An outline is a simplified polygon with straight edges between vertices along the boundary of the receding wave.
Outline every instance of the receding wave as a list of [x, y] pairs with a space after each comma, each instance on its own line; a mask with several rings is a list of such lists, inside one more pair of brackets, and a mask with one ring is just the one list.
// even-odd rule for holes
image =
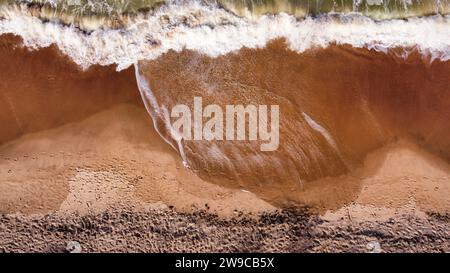
[[[141, 61], [137, 69], [141, 82], [145, 79], [147, 93], [143, 95], [152, 101], [153, 117], [160, 132], [183, 156], [185, 161], [203, 177], [258, 191], [265, 190], [291, 196], [285, 191], [308, 187], [309, 183], [325, 177], [340, 176], [358, 168], [369, 153], [397, 139], [407, 139], [417, 143], [444, 158], [450, 159], [449, 129], [446, 123], [450, 114], [450, 95], [448, 91], [450, 63], [441, 61], [430, 64], [416, 51], [405, 60], [395, 54], [387, 54], [366, 49], [357, 49], [346, 46], [335, 46], [300, 54], [288, 49], [285, 41], [279, 40], [271, 43], [265, 49], [242, 49], [239, 53], [213, 58], [188, 50], [179, 53], [171, 52], [153, 61]], [[242, 141], [191, 141], [181, 140], [171, 131], [168, 122], [171, 118], [166, 110], [183, 103], [193, 109], [194, 96], [201, 96], [205, 105], [214, 104], [224, 107], [228, 105], [280, 105], [280, 144], [278, 150], [271, 152], [260, 152], [260, 142]], [[223, 182], [224, 177], [228, 178], [227, 182]]]

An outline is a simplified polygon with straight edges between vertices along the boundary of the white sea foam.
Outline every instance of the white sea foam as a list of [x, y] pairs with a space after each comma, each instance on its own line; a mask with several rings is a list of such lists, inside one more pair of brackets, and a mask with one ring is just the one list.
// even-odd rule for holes
[[306, 121], [311, 128], [316, 131], [320, 133], [326, 140], [329, 144], [331, 146], [335, 149], [338, 150], [337, 145], [330, 133], [323, 127], [320, 125], [307, 114], [303, 112], [304, 113], [302, 113]]
[[62, 52], [66, 54], [82, 67], [86, 68], [94, 64], [108, 65], [117, 64], [117, 70], [126, 68], [140, 60], [153, 59], [170, 50], [180, 51], [185, 48], [203, 53], [213, 57], [236, 51], [243, 47], [254, 48], [264, 47], [268, 41], [277, 38], [285, 38], [292, 50], [303, 52], [313, 47], [325, 47], [333, 43], [351, 45], [355, 47], [365, 47], [375, 50], [385, 52], [394, 47], [416, 48], [433, 59], [450, 60], [450, 17], [437, 16], [399, 20], [376, 21], [357, 14], [329, 16], [299, 20], [285, 13], [256, 17], [239, 17], [225, 10], [211, 4], [204, 4], [190, 1], [188, 5], [180, 1], [167, 4], [150, 16], [141, 16], [133, 19], [122, 29], [107, 29], [101, 28], [86, 34], [73, 26], [66, 26], [53, 22], [44, 22], [18, 9], [4, 9], [0, 11], [0, 34], [11, 33], [22, 37], [26, 46], [33, 48], [47, 47], [51, 44], [56, 44]]
[[[159, 135], [164, 140], [177, 151], [179, 152], [185, 166], [187, 167], [188, 165], [184, 151], [181, 138], [178, 134], [178, 132], [175, 132], [170, 124], [169, 115], [167, 108], [163, 106], [160, 107], [151, 89], [149, 84], [145, 78], [141, 74], [138, 65], [135, 65], [135, 73], [137, 84], [139, 90], [145, 107], [148, 113], [152, 118], [154, 127]], [[168, 131], [173, 140], [176, 142], [176, 146], [168, 139], [162, 134], [159, 127], [157, 123], [162, 121], [166, 131]]]

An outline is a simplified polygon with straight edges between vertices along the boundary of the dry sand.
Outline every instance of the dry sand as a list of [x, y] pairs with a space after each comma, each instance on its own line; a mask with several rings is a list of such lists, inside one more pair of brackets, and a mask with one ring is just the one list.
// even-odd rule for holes
[[[67, 242], [73, 240], [80, 241], [85, 251], [368, 251], [367, 242], [379, 241], [384, 251], [450, 251], [448, 241], [450, 226], [447, 216], [450, 210], [450, 167], [447, 163], [405, 140], [393, 143], [369, 155], [362, 168], [340, 178], [329, 178], [317, 182], [318, 189], [308, 189], [312, 195], [334, 191], [338, 199], [339, 193], [330, 179], [335, 180], [336, 184], [363, 181], [355, 198], [340, 208], [324, 207], [320, 215], [295, 210], [283, 211], [245, 189], [229, 189], [202, 180], [183, 166], [178, 156], [155, 132], [149, 117], [143, 108], [130, 104], [121, 104], [83, 120], [40, 132], [27, 134], [0, 147], [0, 208], [2, 215], [0, 221], [0, 250], [9, 251], [63, 251]], [[312, 202], [305, 205], [315, 206], [320, 199], [314, 197]]]

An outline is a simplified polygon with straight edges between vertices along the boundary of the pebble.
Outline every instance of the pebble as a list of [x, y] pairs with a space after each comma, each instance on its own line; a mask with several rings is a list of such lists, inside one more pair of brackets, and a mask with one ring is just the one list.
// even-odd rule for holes
[[76, 241], [70, 241], [67, 243], [66, 250], [70, 253], [81, 253], [82, 249], [80, 243]]
[[381, 253], [382, 251], [380, 244], [378, 241], [373, 241], [369, 242], [366, 246], [366, 247], [370, 254], [371, 253]]

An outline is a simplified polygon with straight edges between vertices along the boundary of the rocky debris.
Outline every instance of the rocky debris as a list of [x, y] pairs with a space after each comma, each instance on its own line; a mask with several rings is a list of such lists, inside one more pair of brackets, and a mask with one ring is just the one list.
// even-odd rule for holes
[[384, 222], [325, 221], [316, 215], [309, 214], [307, 210], [292, 209], [254, 215], [242, 213], [230, 218], [221, 218], [204, 210], [188, 213], [165, 209], [142, 211], [116, 209], [97, 214], [92, 214], [81, 216], [75, 214], [64, 216], [55, 214], [26, 216], [22, 215], [0, 215], [0, 252], [7, 252], [169, 252], [439, 252], [450, 251], [450, 221], [444, 216], [428, 216], [424, 219], [411, 216], [398, 217]]

